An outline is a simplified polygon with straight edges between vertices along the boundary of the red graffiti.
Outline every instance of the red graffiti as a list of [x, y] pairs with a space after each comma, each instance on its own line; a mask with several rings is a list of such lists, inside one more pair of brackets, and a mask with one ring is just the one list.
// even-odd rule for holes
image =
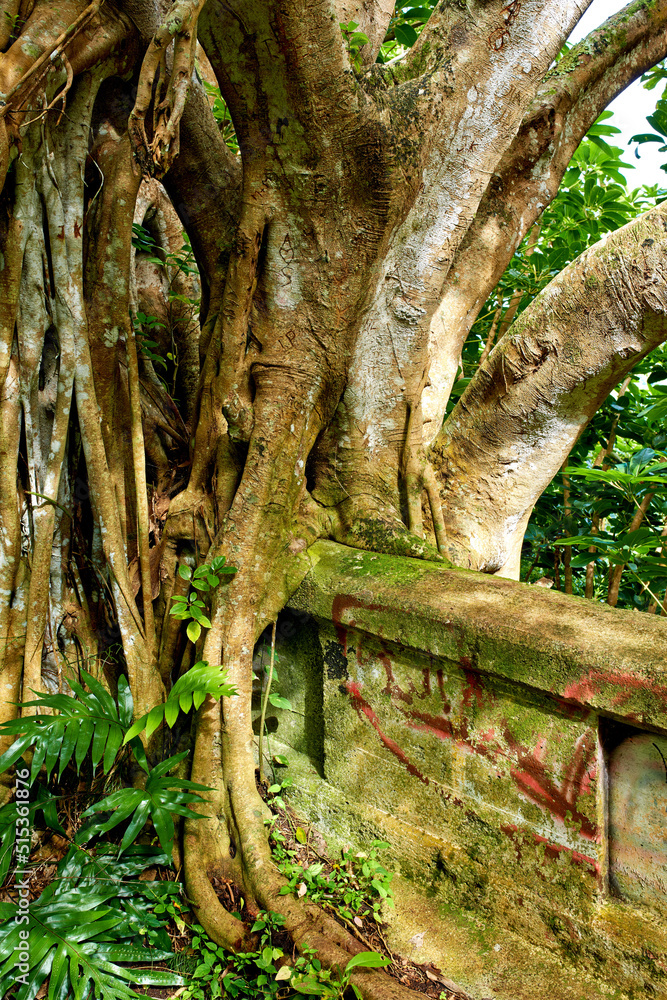
[[[520, 793], [559, 820], [576, 826], [581, 836], [592, 841], [598, 839], [597, 825], [577, 808], [578, 798], [589, 793], [597, 771], [597, 750], [595, 738], [587, 731], [578, 739], [564, 775], [557, 782], [544, 759], [546, 741], [542, 737], [532, 749], [517, 741], [506, 722], [500, 735], [492, 727], [484, 732], [470, 732], [469, 717], [475, 711], [495, 701], [495, 695], [484, 687], [480, 674], [466, 667], [462, 668], [464, 679], [462, 698], [463, 711], [453, 717], [452, 707], [446, 696], [442, 669], [422, 669], [419, 688], [410, 678], [406, 690], [396, 682], [389, 652], [383, 645], [375, 655], [385, 670], [387, 682], [383, 690], [411, 729], [428, 733], [440, 739], [454, 741], [459, 748], [492, 761], [504, 760]], [[358, 684], [348, 681], [346, 686], [357, 712], [371, 723], [383, 743], [401, 762], [409, 772], [428, 785], [428, 779], [415, 767], [399, 744], [384, 733], [376, 713], [364, 697]], [[442, 704], [439, 714], [421, 710], [418, 703], [432, 696], [434, 673]], [[358, 666], [365, 666], [372, 657], [363, 654], [360, 643], [356, 650]]]
[[342, 620], [344, 612], [349, 608], [360, 608], [371, 611], [380, 611], [384, 610], [382, 605], [374, 604], [369, 604], [352, 596], [344, 595], [338, 595], [333, 599], [331, 616], [336, 629], [338, 641], [343, 647], [345, 655], [347, 655], [347, 632], [349, 627], [354, 627], [356, 623], [353, 619], [344, 624]]
[[618, 689], [611, 702], [615, 706], [620, 706], [627, 702], [637, 690], [645, 690], [655, 695], [662, 700], [663, 704], [667, 702], [667, 690], [664, 685], [643, 677], [639, 677], [634, 673], [615, 673], [597, 670], [592, 670], [585, 676], [569, 684], [562, 693], [564, 698], [582, 702], [591, 701], [607, 687]]
[[520, 836], [518, 826], [512, 824], [504, 824], [499, 828], [511, 840], [516, 852], [518, 863], [522, 862], [522, 850], [526, 845], [526, 836], [531, 837], [536, 845], [544, 845], [544, 856], [543, 863], [557, 860], [560, 854], [565, 853], [569, 854], [574, 863], [585, 867], [587, 873], [597, 877], [600, 873], [600, 866], [598, 861], [593, 858], [566, 846], [553, 844], [538, 834], [525, 832]]
[[580, 834], [591, 841], [597, 839], [598, 832], [596, 824], [588, 817], [578, 811], [577, 806], [578, 797], [588, 793], [597, 771], [597, 748], [590, 733], [581, 734], [575, 745], [575, 750], [560, 784], [556, 784], [538, 757], [538, 750], [528, 751], [518, 743], [506, 728], [504, 735], [505, 742], [515, 751], [519, 767], [513, 767], [510, 772], [521, 792], [564, 822], [568, 812], [578, 825]]
[[355, 683], [348, 681], [347, 688], [354, 706], [358, 713], [363, 715], [368, 719], [383, 743], [404, 765], [409, 773], [416, 777], [425, 784], [429, 785], [429, 779], [420, 772], [409, 760], [407, 756], [399, 745], [382, 731], [376, 714], [361, 694], [359, 688]]

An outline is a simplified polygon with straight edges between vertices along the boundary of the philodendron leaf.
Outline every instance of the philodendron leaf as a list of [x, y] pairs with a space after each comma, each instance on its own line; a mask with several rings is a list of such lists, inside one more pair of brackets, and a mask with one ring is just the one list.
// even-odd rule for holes
[[[56, 877], [29, 907], [25, 941], [28, 969], [24, 982], [17, 983], [16, 950], [19, 941], [17, 923], [0, 911], [0, 996], [7, 996], [13, 987], [16, 1000], [33, 1000], [48, 978], [47, 1000], [86, 999], [91, 996], [105, 1000], [133, 1000], [139, 996], [129, 984], [160, 986], [184, 986], [186, 980], [171, 971], [145, 969], [148, 962], [169, 959], [171, 952], [162, 948], [150, 949], [144, 942], [145, 929], [134, 930], [131, 914], [142, 912], [147, 926], [160, 926], [148, 909], [153, 902], [155, 883], [139, 881], [135, 876], [153, 864], [168, 860], [150, 848], [132, 849], [130, 861], [117, 860], [114, 854], [98, 858], [73, 846], [58, 866]], [[141, 962], [144, 967], [140, 970], [121, 966], [119, 962]]]

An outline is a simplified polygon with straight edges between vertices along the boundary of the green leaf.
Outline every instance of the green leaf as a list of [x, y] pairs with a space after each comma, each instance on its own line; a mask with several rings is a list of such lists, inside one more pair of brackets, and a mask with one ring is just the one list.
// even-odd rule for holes
[[54, 719], [52, 723], [47, 727], [45, 727], [45, 741], [46, 745], [45, 766], [47, 777], [50, 777], [60, 754], [65, 728], [66, 721], [62, 716]]
[[130, 688], [127, 680], [122, 674], [118, 680], [118, 702], [119, 720], [122, 726], [126, 727], [131, 724], [134, 710], [133, 700]]
[[36, 786], [39, 788], [38, 799], [35, 805], [42, 813], [46, 824], [50, 829], [54, 830], [64, 836], [67, 836], [66, 832], [59, 821], [57, 813], [57, 797], [48, 795], [42, 786]]
[[151, 800], [147, 798], [138, 805], [121, 841], [121, 850], [125, 850], [131, 845], [142, 829], [146, 822], [151, 809]]
[[62, 773], [69, 762], [74, 752], [78, 737], [79, 721], [75, 718], [71, 718], [66, 723], [60, 750], [60, 762], [58, 774], [58, 779], [60, 779]]
[[201, 632], [201, 625], [199, 621], [190, 621], [188, 625], [186, 630], [188, 638], [194, 643], [199, 639]]
[[633, 142], [642, 143], [651, 142], [664, 143], [666, 137], [650, 133], [641, 133], [632, 136], [629, 141], [629, 143]]
[[179, 715], [180, 702], [173, 699], [168, 699], [165, 705], [165, 720], [170, 729], [172, 728], [177, 720]]
[[301, 993], [307, 995], [315, 995], [324, 996], [332, 994], [331, 986], [321, 983], [314, 979], [305, 979], [299, 982], [292, 979], [289, 987]]
[[148, 717], [148, 715], [144, 715], [134, 723], [125, 735], [123, 742], [123, 745], [128, 744], [146, 728]]
[[150, 739], [151, 735], [155, 732], [161, 723], [164, 717], [164, 704], [156, 706], [149, 712], [146, 723], [146, 738]]
[[82, 720], [77, 740], [75, 752], [75, 760], [78, 773], [91, 743], [94, 731], [94, 724], [92, 719], [87, 718]]
[[152, 814], [153, 821], [162, 849], [170, 855], [173, 847], [174, 825], [170, 813], [165, 809], [155, 809]]
[[110, 727], [108, 723], [104, 722], [99, 722], [95, 729], [92, 745], [91, 762], [94, 770], [96, 769], [103, 755]]
[[408, 48], [412, 47], [416, 42], [418, 37], [416, 32], [411, 25], [405, 23], [395, 26], [394, 31], [397, 40], [404, 46]]
[[179, 576], [184, 580], [190, 580], [192, 576], [192, 570], [190, 566], [184, 564], [180, 564], [178, 570]]
[[192, 706], [193, 697], [192, 693], [187, 692], [180, 695], [178, 699], [178, 703], [180, 708], [183, 712], [189, 712]]
[[20, 758], [27, 748], [33, 745], [34, 739], [32, 734], [28, 733], [18, 739], [0, 758], [0, 773], [4, 772]]
[[111, 770], [115, 761], [123, 739], [123, 731], [119, 726], [111, 728], [109, 734], [104, 754], [103, 767], [104, 774], [108, 774]]
[[269, 701], [272, 706], [281, 709], [288, 711], [293, 711], [291, 703], [289, 700], [275, 693], [269, 693]]
[[426, 7], [415, 7], [408, 9], [401, 12], [401, 17], [404, 19], [421, 19], [426, 20], [430, 17], [432, 10]]
[[374, 952], [367, 951], [359, 953], [349, 960], [345, 968], [345, 974], [349, 973], [353, 969], [358, 967], [371, 968], [379, 968], [391, 965], [391, 960]]
[[119, 717], [117, 707], [113, 699], [109, 693], [104, 687], [93, 675], [82, 669], [81, 673], [90, 690], [95, 696], [108, 717], [112, 720], [119, 721]]

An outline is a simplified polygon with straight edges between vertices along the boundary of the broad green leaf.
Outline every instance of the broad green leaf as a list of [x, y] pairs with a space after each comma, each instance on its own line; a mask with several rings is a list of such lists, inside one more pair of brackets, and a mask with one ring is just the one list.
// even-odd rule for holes
[[88, 718], [82, 720], [78, 734], [75, 752], [75, 760], [78, 772], [91, 744], [94, 730], [94, 724], [92, 720]]
[[138, 805], [124, 834], [121, 844], [121, 850], [126, 850], [133, 842], [138, 835], [145, 824], [151, 810], [151, 800], [147, 798]]
[[269, 701], [272, 706], [288, 711], [293, 711], [291, 703], [289, 700], [275, 693], [269, 693]]
[[11, 747], [0, 757], [0, 773], [4, 772], [18, 760], [22, 756], [26, 749], [32, 745], [33, 741], [31, 734], [26, 734], [13, 743]]
[[110, 730], [104, 754], [103, 767], [104, 773], [108, 774], [111, 770], [116, 759], [119, 750], [123, 741], [123, 730], [118, 726], [113, 726]]
[[397, 40], [403, 45], [408, 48], [412, 47], [417, 40], [417, 33], [411, 25], [403, 23], [395, 26], [394, 31]]
[[128, 744], [146, 728], [148, 717], [148, 715], [144, 715], [133, 724], [127, 732], [123, 740], [123, 745]]
[[345, 968], [345, 972], [349, 973], [352, 969], [360, 967], [369, 968], [379, 968], [391, 965], [391, 960], [377, 953], [368, 951], [359, 953], [349, 960]]
[[201, 625], [199, 621], [190, 621], [187, 626], [186, 632], [189, 639], [194, 643], [198, 640], [201, 634]]
[[118, 699], [119, 721], [125, 728], [131, 725], [134, 709], [132, 694], [127, 680], [122, 674], [118, 680]]
[[151, 735], [155, 732], [161, 723], [164, 717], [164, 705], [162, 704], [154, 707], [149, 713], [146, 722], [146, 735], [147, 739], [150, 739]]
[[173, 727], [178, 718], [179, 714], [180, 705], [179, 701], [172, 699], [168, 699], [165, 705], [165, 720], [170, 729]]
[[61, 749], [65, 726], [65, 720], [62, 716], [56, 718], [46, 727], [44, 736], [46, 748], [45, 761], [45, 766], [47, 777], [50, 777], [58, 759]]
[[109, 724], [105, 722], [98, 722], [95, 728], [92, 744], [91, 759], [93, 770], [95, 770], [103, 756], [106, 743], [110, 728]]
[[153, 811], [152, 818], [161, 846], [165, 853], [171, 854], [173, 846], [174, 826], [170, 813], [165, 809], [158, 808]]
[[105, 711], [108, 716], [110, 721], [119, 721], [119, 717], [117, 707], [113, 699], [109, 693], [99, 681], [89, 673], [82, 669], [81, 672], [89, 688]]

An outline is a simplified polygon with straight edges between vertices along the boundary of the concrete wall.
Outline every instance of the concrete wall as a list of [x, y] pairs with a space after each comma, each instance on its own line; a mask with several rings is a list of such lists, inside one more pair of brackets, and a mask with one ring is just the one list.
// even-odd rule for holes
[[397, 912], [392, 921], [392, 941], [415, 960], [432, 962], [476, 999], [522, 1000], [667, 997], [667, 623], [650, 616], [617, 611], [536, 588], [425, 563], [361, 552], [320, 542], [312, 549], [313, 569], [293, 599], [279, 629], [278, 691], [292, 700], [293, 713], [274, 711], [272, 749], [289, 757], [293, 805], [323, 832], [333, 850], [350, 843], [362, 848], [377, 837], [390, 843], [385, 864], [397, 872]]

